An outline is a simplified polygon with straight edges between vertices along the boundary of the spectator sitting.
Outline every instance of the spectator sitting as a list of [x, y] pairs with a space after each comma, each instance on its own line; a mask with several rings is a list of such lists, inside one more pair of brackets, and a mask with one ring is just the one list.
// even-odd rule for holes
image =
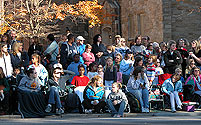
[[48, 72], [44, 66], [40, 63], [41, 59], [39, 55], [38, 54], [34, 54], [33, 53], [32, 58], [31, 60], [33, 64], [29, 65], [29, 68], [34, 68], [36, 70], [38, 78], [41, 80], [41, 85], [44, 86], [45, 86], [48, 79]]
[[91, 63], [89, 66], [89, 70], [87, 74], [87, 77], [91, 80], [94, 76], [98, 75], [97, 68], [97, 64], [95, 63]]
[[195, 63], [194, 59], [190, 59], [188, 60], [187, 61], [187, 66], [185, 72], [185, 76], [186, 80], [190, 75], [190, 71], [191, 73], [192, 68], [196, 66]]
[[75, 92], [79, 97], [82, 103], [83, 99], [83, 92], [89, 81], [89, 78], [88, 77], [84, 75], [85, 69], [84, 65], [82, 64], [81, 63], [78, 67], [79, 75], [73, 77], [73, 79], [71, 83], [71, 84], [76, 86]]
[[96, 64], [102, 64], [100, 65], [105, 66], [106, 63], [105, 56], [103, 56], [102, 51], [101, 51], [97, 53], [96, 56], [95, 60]]
[[128, 104], [128, 101], [125, 94], [120, 90], [122, 86], [121, 83], [117, 83], [115, 81], [112, 85], [112, 89], [110, 94], [109, 94], [106, 102], [107, 102], [109, 108], [112, 112], [112, 116], [115, 117], [123, 117], [123, 113], [127, 104]]
[[144, 112], [148, 113], [149, 111], [149, 90], [148, 92], [149, 88], [149, 82], [147, 77], [145, 73], [144, 72], [144, 67], [140, 66], [136, 66], [129, 80], [128, 81], [127, 87], [129, 92], [133, 94], [140, 102], [142, 112]]
[[1, 114], [7, 114], [9, 109], [9, 91], [10, 87], [3, 71], [2, 67], [0, 67], [0, 110]]
[[118, 64], [114, 65], [114, 66], [117, 70], [117, 81], [118, 83], [122, 83], [122, 73], [118, 70], [120, 69], [120, 65]]
[[111, 57], [114, 58], [114, 53], [112, 49], [113, 49], [111, 45], [109, 45], [105, 48], [107, 48], [106, 54], [107, 53], [106, 55]]
[[103, 79], [104, 77], [103, 67], [100, 63], [98, 66], [98, 70], [97, 71], [99, 76]]
[[[74, 61], [68, 66], [67, 70], [71, 71], [75, 73], [75, 75], [70, 79], [69, 80], [70, 84], [72, 81], [73, 77], [79, 75], [79, 72], [77, 67], [81, 64], [82, 64], [80, 61], [80, 55], [79, 54], [75, 54], [73, 58]], [[85, 64], [84, 66], [85, 70], [84, 75], [87, 75], [87, 72]]]
[[180, 80], [182, 83], [183, 86], [185, 84], [185, 80], [182, 76], [182, 69], [180, 68], [176, 68], [175, 70], [175, 74], [179, 75], [180, 76]]
[[106, 104], [104, 99], [103, 98], [104, 93], [103, 80], [100, 76], [96, 75], [98, 76], [94, 76], [86, 87], [84, 91], [84, 99], [83, 104], [84, 108], [88, 110], [89, 111], [94, 109], [94, 112], [100, 113], [104, 108]]
[[61, 104], [59, 92], [61, 93], [62, 91], [59, 87], [59, 81], [61, 77], [61, 75], [63, 72], [61, 68], [62, 67], [55, 67], [53, 70], [53, 76], [52, 78], [48, 80], [48, 85], [50, 86], [50, 90], [49, 95], [48, 104], [45, 110], [47, 112], [51, 112], [52, 110], [52, 105], [55, 104], [56, 104], [56, 114], [60, 114], [59, 115], [64, 113], [64, 110], [62, 108], [62, 104]]
[[83, 64], [84, 62], [84, 61], [81, 55], [85, 52], [85, 49], [86, 45], [84, 43], [85, 39], [81, 36], [79, 36], [76, 38], [77, 48], [78, 52], [80, 55], [80, 60]]
[[162, 86], [162, 91], [170, 96], [171, 110], [173, 113], [176, 112], [175, 105], [175, 101], [176, 99], [177, 107], [177, 108], [181, 110], [182, 108], [181, 109], [182, 104], [178, 94], [180, 92], [182, 92], [182, 81], [181, 83], [180, 78], [181, 76], [177, 74], [173, 74], [170, 79], [165, 80]]

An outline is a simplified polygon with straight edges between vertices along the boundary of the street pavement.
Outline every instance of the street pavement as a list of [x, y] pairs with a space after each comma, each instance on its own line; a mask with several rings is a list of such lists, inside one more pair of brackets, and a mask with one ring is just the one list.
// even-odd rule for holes
[[29, 124], [33, 125], [38, 124], [43, 124], [47, 125], [54, 124], [71, 124], [75, 125], [79, 124], [96, 125], [101, 125], [110, 124], [115, 125], [130, 124], [134, 124], [150, 125], [154, 124], [161, 125], [201, 125], [201, 111], [192, 112], [188, 112], [180, 111], [175, 113], [171, 113], [171, 112], [167, 110], [165, 111], [152, 111], [152, 113], [126, 113], [124, 118], [115, 118], [111, 117], [109, 113], [101, 114], [64, 114], [61, 116], [50, 116], [43, 118], [29, 118], [21, 119], [19, 115], [8, 115], [0, 116], [0, 125], [25, 124]]

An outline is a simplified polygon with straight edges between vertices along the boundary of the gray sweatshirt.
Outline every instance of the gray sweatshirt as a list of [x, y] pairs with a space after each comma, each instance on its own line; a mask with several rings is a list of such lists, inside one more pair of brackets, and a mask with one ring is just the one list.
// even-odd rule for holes
[[119, 105], [123, 100], [127, 103], [125, 104], [128, 104], [128, 101], [126, 96], [125, 93], [124, 93], [120, 90], [119, 89], [118, 93], [115, 93], [111, 91], [112, 92], [108, 95], [108, 99], [112, 101], [113, 102], [114, 100], [118, 100], [117, 101]]

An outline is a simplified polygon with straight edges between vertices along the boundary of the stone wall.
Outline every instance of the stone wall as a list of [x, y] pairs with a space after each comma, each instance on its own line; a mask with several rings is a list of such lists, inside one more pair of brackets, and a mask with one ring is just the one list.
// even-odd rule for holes
[[[175, 0], [171, 0], [171, 17], [167, 17], [170, 18], [171, 18], [171, 27], [170, 25], [171, 31], [171, 37], [173, 40], [177, 40], [180, 38], [185, 38], [190, 41], [197, 39], [200, 35], [201, 37], [201, 11], [201, 0], [185, 0], [181, 1]], [[195, 9], [194, 10], [194, 11], [191, 10]], [[169, 28], [169, 25], [168, 26]]]
[[126, 38], [126, 39], [130, 38], [134, 38], [136, 35], [140, 34], [144, 36], [146, 35], [150, 36], [152, 41], [156, 41], [159, 42], [163, 40], [163, 25], [162, 20], [163, 22], [162, 9], [162, 0], [119, 0], [121, 7], [121, 18], [122, 32], [122, 36]]

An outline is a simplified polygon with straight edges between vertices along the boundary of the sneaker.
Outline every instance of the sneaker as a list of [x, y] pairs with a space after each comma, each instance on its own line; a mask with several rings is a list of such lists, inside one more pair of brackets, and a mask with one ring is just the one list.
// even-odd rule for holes
[[122, 115], [118, 115], [116, 116], [117, 118], [124, 117]]
[[114, 114], [113, 118], [114, 116], [115, 118], [119, 115], [115, 114]]
[[173, 113], [177, 112], [176, 111], [175, 108], [172, 108], [171, 111]]
[[91, 114], [92, 113], [92, 109], [85, 109], [85, 113], [87, 114]]
[[57, 115], [64, 114], [64, 110], [61, 108], [59, 109], [57, 109], [56, 112]]
[[144, 108], [142, 108], [142, 113], [146, 113], [146, 109]]
[[49, 103], [47, 107], [45, 110], [45, 112], [49, 113], [50, 111], [51, 113], [52, 107]]
[[178, 110], [182, 110], [182, 107], [180, 106], [177, 107]]
[[148, 113], [149, 113], [149, 108], [145, 108], [145, 112]]

